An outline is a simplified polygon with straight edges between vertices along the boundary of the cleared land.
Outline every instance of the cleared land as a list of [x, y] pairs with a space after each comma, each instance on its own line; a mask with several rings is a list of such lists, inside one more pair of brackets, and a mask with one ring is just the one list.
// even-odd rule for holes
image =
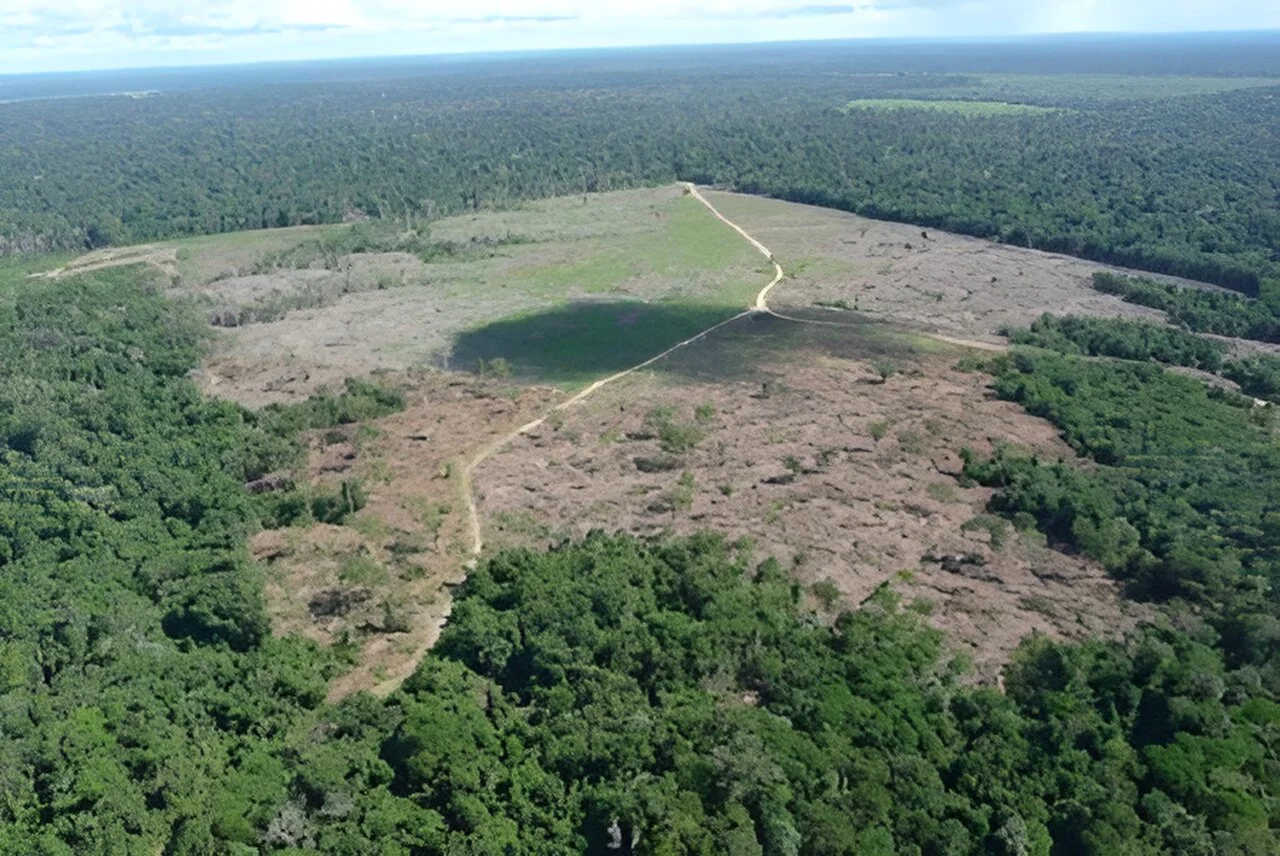
[[1164, 320], [1164, 314], [1095, 292], [1089, 285], [1092, 273], [1113, 268], [1071, 257], [1025, 249], [908, 225], [872, 220], [833, 210], [723, 192], [705, 192], [715, 207], [772, 248], [789, 277], [770, 294], [770, 305], [785, 313], [838, 321], [856, 313], [871, 319], [907, 325], [920, 331], [996, 344], [1006, 341], [997, 333], [1002, 327], [1028, 324], [1044, 312]]
[[459, 478], [461, 462], [476, 447], [492, 441], [515, 425], [539, 415], [560, 398], [560, 392], [545, 388], [520, 388], [491, 379], [465, 378], [438, 372], [423, 372], [388, 379], [411, 388], [406, 411], [369, 423], [314, 434], [305, 471], [296, 475], [300, 482], [320, 487], [356, 478], [368, 493], [368, 504], [342, 526], [316, 525], [258, 532], [249, 547], [266, 569], [268, 606], [276, 634], [300, 634], [323, 644], [346, 646], [354, 663], [351, 671], [332, 685], [332, 699], [363, 689], [388, 692], [409, 676], [436, 637], [450, 609], [448, 588], [463, 581], [469, 546]]
[[[349, 376], [422, 367], [473, 370], [492, 361], [522, 380], [576, 386], [634, 364], [746, 307], [772, 270], [764, 258], [677, 187], [544, 200], [513, 211], [477, 213], [432, 223], [429, 238], [451, 246], [451, 253], [425, 259], [405, 251], [346, 251], [359, 229], [391, 231], [393, 227], [367, 224], [286, 229], [215, 236], [93, 253], [65, 263], [65, 272], [103, 264], [154, 263], [170, 274], [172, 297], [189, 300], [223, 329], [201, 379], [208, 390], [251, 406], [300, 398]], [[1163, 314], [1091, 290], [1088, 278], [1105, 265], [825, 209], [730, 193], [704, 191], [711, 203], [774, 250], [788, 277], [770, 294], [770, 304], [786, 314], [846, 323], [855, 315], [958, 339], [1002, 345], [1001, 327], [1027, 324], [1044, 312], [1163, 319]], [[10, 262], [0, 276], [32, 273], [27, 263]]]
[[[762, 315], [746, 318], [544, 421], [482, 462], [472, 474], [488, 547], [541, 546], [600, 527], [641, 534], [710, 529], [754, 541], [759, 559], [775, 558], [807, 584], [824, 607], [860, 602], [879, 586], [890, 585], [973, 659], [977, 680], [995, 681], [1009, 654], [1029, 631], [1067, 639], [1121, 632], [1143, 619], [1144, 610], [1123, 601], [1115, 585], [1095, 563], [1064, 555], [984, 514], [989, 492], [962, 485], [959, 447], [985, 451], [1001, 441], [1026, 445], [1047, 456], [1071, 456], [1050, 427], [987, 395], [984, 376], [952, 368], [962, 351], [861, 313], [846, 313], [838, 326], [798, 324]], [[433, 641], [448, 610], [448, 587], [461, 580], [469, 547], [462, 501], [461, 469], [474, 452], [547, 411], [561, 397], [552, 391], [503, 389], [503, 380], [425, 375], [416, 378], [419, 396], [405, 413], [380, 422], [360, 441], [315, 446], [309, 478], [316, 483], [354, 473], [377, 481], [372, 503], [347, 527], [261, 535], [254, 548], [272, 568], [273, 609], [278, 629], [358, 646], [357, 667], [333, 688], [334, 698], [361, 688], [393, 689]], [[613, 298], [590, 305], [597, 315], [557, 304], [464, 333], [458, 344], [511, 342], [505, 351], [548, 380], [598, 377], [648, 357], [669, 343], [665, 316], [637, 318], [647, 353], [613, 350], [615, 319], [629, 302]], [[758, 269], [735, 288], [716, 316], [712, 303], [677, 305], [684, 321], [709, 326], [767, 282]], [[473, 236], [480, 241], [513, 231], [505, 216], [472, 220], [490, 230]], [[811, 297], [792, 279], [771, 294], [774, 305]], [[840, 261], [820, 260], [813, 266], [837, 278]], [[644, 247], [656, 259], [683, 250], [676, 248]], [[716, 193], [716, 203], [757, 201]], [[575, 329], [566, 317], [592, 322]]]
[[964, 351], [870, 325], [848, 333], [762, 317], [741, 321], [671, 357], [661, 371], [633, 376], [562, 413], [484, 463], [475, 474], [487, 546], [543, 546], [599, 528], [642, 534], [710, 530], [754, 543], [756, 560], [775, 558], [799, 579], [855, 605], [887, 583], [974, 659], [978, 678], [993, 681], [1013, 648], [1030, 631], [1064, 639], [1116, 634], [1140, 621], [1145, 610], [1123, 601], [1115, 583], [1092, 561], [1064, 555], [984, 514], [990, 490], [963, 485], [958, 450], [966, 446], [983, 453], [1002, 441], [1025, 446], [1048, 458], [1073, 456], [1049, 425], [988, 394], [984, 375], [953, 368]]
[[[806, 206], [708, 191], [710, 203], [772, 250], [788, 276], [768, 295], [771, 310], [822, 324], [799, 324], [757, 312], [560, 412], [483, 461], [473, 473], [486, 548], [544, 544], [597, 527], [643, 534], [710, 529], [753, 541], [758, 559], [775, 558], [806, 583], [824, 609], [856, 602], [887, 583], [973, 657], [976, 679], [994, 682], [1009, 653], [1028, 631], [1064, 638], [1119, 633], [1145, 618], [1096, 564], [1060, 553], [984, 514], [988, 492], [962, 484], [958, 450], [1014, 442], [1050, 458], [1071, 456], [1050, 426], [989, 395], [984, 374], [955, 368], [966, 351], [930, 336], [1001, 345], [1000, 327], [1027, 323], [1045, 311], [1160, 318], [1087, 287], [1096, 264]], [[773, 276], [773, 265], [679, 187], [543, 201], [512, 212], [484, 212], [431, 224], [431, 240], [449, 252], [351, 251], [367, 224], [210, 238], [115, 252], [120, 263], [161, 262], [175, 299], [190, 301], [226, 328], [201, 377], [207, 389], [250, 405], [292, 400], [347, 377], [376, 373], [409, 389], [409, 407], [394, 417], [315, 435], [301, 483], [320, 487], [355, 478], [369, 491], [369, 504], [343, 526], [316, 526], [260, 533], [251, 546], [268, 571], [270, 608], [276, 630], [345, 648], [354, 668], [330, 688], [334, 699], [361, 689], [387, 692], [410, 674], [448, 614], [450, 587], [463, 578], [472, 545], [463, 492], [463, 469], [479, 450], [549, 412], [573, 389], [636, 364], [746, 308]], [[97, 254], [67, 267], [113, 260]]]
[[848, 103], [844, 110], [852, 112], [863, 110], [881, 111], [918, 110], [955, 113], [974, 117], [1037, 114], [1061, 112], [1059, 108], [1042, 107], [1031, 105], [998, 101], [966, 100], [875, 99], [874, 99], [860, 99]]
[[420, 366], [471, 369], [494, 360], [517, 375], [571, 385], [589, 382], [605, 357], [610, 365], [625, 367], [741, 309], [749, 302], [763, 262], [747, 245], [717, 223], [678, 187], [549, 200], [511, 212], [483, 213], [432, 224], [431, 238], [459, 246], [455, 256], [427, 263], [404, 253], [342, 256], [330, 269], [281, 270], [220, 278], [208, 284], [180, 286], [220, 310], [260, 306], [267, 300], [287, 309], [280, 318], [228, 331], [206, 367], [205, 388], [253, 406], [300, 397], [350, 375]]

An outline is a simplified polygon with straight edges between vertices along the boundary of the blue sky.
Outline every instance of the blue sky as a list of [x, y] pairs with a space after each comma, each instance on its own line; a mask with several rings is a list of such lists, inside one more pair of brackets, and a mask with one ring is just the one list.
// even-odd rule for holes
[[854, 0], [850, 3], [798, 0], [543, 0], [292, 0], [0, 0], [0, 73], [386, 55], [663, 44], [849, 38], [968, 36], [1097, 31], [1178, 31], [1280, 28], [1279, 0], [878, 0]]

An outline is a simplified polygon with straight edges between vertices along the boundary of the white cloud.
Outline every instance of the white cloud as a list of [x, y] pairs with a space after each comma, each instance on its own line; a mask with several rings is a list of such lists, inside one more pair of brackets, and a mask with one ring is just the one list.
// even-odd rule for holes
[[0, 72], [69, 68], [406, 53], [718, 41], [895, 36], [945, 36], [1093, 30], [1173, 30], [1280, 27], [1280, 3], [1260, 8], [1257, 0], [1218, 0], [1211, 8], [1198, 0], [855, 0], [609, 0], [417, 0], [56, 0], [0, 0]]

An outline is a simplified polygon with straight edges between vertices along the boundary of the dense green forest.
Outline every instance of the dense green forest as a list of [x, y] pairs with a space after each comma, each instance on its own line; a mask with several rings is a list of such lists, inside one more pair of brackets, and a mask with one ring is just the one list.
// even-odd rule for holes
[[1267, 411], [1232, 406], [1155, 366], [1019, 354], [996, 367], [1000, 393], [1055, 421], [1100, 467], [1090, 472], [1005, 454], [970, 465], [971, 476], [1002, 486], [995, 507], [1102, 558], [1140, 596], [1168, 603], [1172, 622], [1125, 642], [1062, 646], [1030, 640], [1006, 672], [1006, 693], [963, 686], [963, 663], [942, 657], [941, 639], [883, 591], [859, 611], [825, 621], [781, 569], [711, 535], [664, 543], [600, 536], [547, 553], [512, 552], [489, 559], [461, 589], [447, 633], [405, 688], [384, 702], [360, 695], [334, 709], [323, 705], [325, 681], [344, 667], [340, 653], [268, 634], [259, 575], [244, 553], [244, 537], [290, 497], [261, 502], [243, 484], [297, 459], [296, 432], [387, 413], [401, 405], [396, 393], [356, 382], [342, 395], [255, 414], [201, 397], [185, 375], [200, 351], [201, 328], [159, 297], [138, 267], [9, 288], [0, 309], [0, 438], [5, 462], [1, 510], [0, 852], [20, 854], [479, 853], [1042, 854], [1271, 854], [1276, 839], [1280, 676], [1272, 579], [1277, 571], [1276, 451]]
[[288, 793], [280, 751], [301, 721], [323, 702], [327, 679], [343, 666], [334, 653], [270, 636], [259, 571], [248, 559], [244, 541], [265, 515], [244, 484], [297, 460], [296, 431], [385, 413], [399, 405], [394, 394], [357, 383], [346, 393], [256, 415], [203, 396], [185, 376], [201, 356], [205, 326], [166, 304], [141, 268], [121, 268], [54, 283], [25, 284], [0, 292], [0, 854], [142, 854], [235, 852], [235, 843], [252, 844]]
[[[613, 63], [597, 59], [499, 60], [434, 68], [407, 66], [402, 77], [282, 83], [272, 78], [162, 92], [149, 98], [73, 98], [0, 104], [0, 252], [100, 246], [190, 234], [342, 220], [359, 214], [416, 221], [477, 207], [510, 205], [523, 199], [685, 179], [710, 183], [1214, 282], [1252, 295], [1278, 276], [1280, 151], [1272, 130], [1280, 124], [1280, 83], [1238, 87], [1230, 76], [1215, 79], [1026, 77], [1042, 65], [1024, 57], [1023, 76], [984, 76], [969, 70], [992, 65], [967, 51], [885, 62], [880, 75], [857, 50], [780, 48], [663, 68], [661, 54]], [[980, 116], [942, 110], [846, 111], [846, 103], [866, 98], [1012, 101], [1064, 108], [1052, 112]], [[1262, 59], [1267, 53], [1222, 49], [1216, 67], [1280, 76]], [[1093, 71], [1140, 70], [1144, 54], [1098, 61]], [[1150, 67], [1168, 75], [1170, 55]]]
[[1183, 366], [1217, 372], [1222, 368], [1227, 347], [1224, 343], [1161, 324], [1120, 319], [1071, 316], [1062, 317], [1044, 314], [1027, 328], [1002, 330], [1014, 345], [1027, 345], [1056, 351], [1060, 353], [1111, 357], [1129, 360], [1153, 361], [1169, 365]]

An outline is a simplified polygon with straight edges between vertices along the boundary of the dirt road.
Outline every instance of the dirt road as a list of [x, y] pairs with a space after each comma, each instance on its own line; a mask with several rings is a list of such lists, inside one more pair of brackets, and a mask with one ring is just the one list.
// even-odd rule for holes
[[[763, 313], [790, 322], [832, 327], [850, 326], [840, 322], [796, 317], [774, 311], [768, 304], [768, 295], [783, 279], [786, 274], [770, 249], [740, 226], [727, 218], [706, 199], [693, 183], [685, 183], [689, 194], [708, 209], [715, 217], [739, 234], [774, 266], [774, 278], [759, 291], [751, 307], [674, 345], [642, 363], [595, 382], [572, 397], [558, 404], [543, 416], [518, 428], [487, 446], [467, 462], [462, 471], [462, 490], [466, 503], [471, 537], [472, 567], [483, 550], [483, 536], [473, 485], [473, 476], [476, 468], [515, 439], [541, 427], [551, 415], [579, 403], [602, 388], [660, 361], [671, 354], [742, 318], [755, 313]], [[941, 341], [993, 351], [1006, 350], [1004, 346], [944, 336], [934, 336]]]
[[768, 248], [736, 224], [726, 218], [704, 197], [692, 183], [685, 183], [690, 195], [710, 210], [712, 214], [739, 234], [771, 262], [775, 270], [775, 277], [757, 293], [753, 306], [682, 341], [641, 363], [595, 382], [565, 401], [558, 404], [543, 416], [518, 428], [481, 450], [464, 466], [462, 474], [462, 490], [466, 501], [472, 544], [472, 558], [469, 563], [473, 565], [484, 549], [481, 525], [473, 487], [473, 475], [476, 468], [515, 439], [541, 427], [551, 415], [579, 403], [602, 388], [660, 361], [671, 354], [742, 318], [758, 312], [767, 313], [776, 317], [807, 323], [830, 324], [835, 322], [808, 321], [804, 319], [792, 319], [772, 311], [767, 304], [768, 293], [781, 282], [785, 273]]
[[30, 274], [29, 278], [58, 279], [67, 276], [115, 267], [143, 264], [152, 266], [168, 277], [174, 278], [178, 275], [177, 262], [177, 249], [149, 245], [142, 245], [120, 248], [110, 248], [85, 255], [70, 262], [66, 265], [53, 270]]
[[[474, 478], [477, 468], [516, 439], [540, 428], [556, 413], [578, 404], [603, 388], [652, 365], [681, 349], [742, 318], [761, 313], [791, 322], [832, 327], [850, 326], [840, 322], [796, 317], [777, 312], [768, 305], [768, 294], [783, 281], [785, 273], [770, 249], [740, 226], [727, 218], [706, 199], [694, 184], [686, 183], [689, 194], [708, 209], [715, 217], [739, 234], [773, 265], [775, 275], [757, 294], [751, 306], [695, 335], [677, 343], [641, 363], [594, 382], [573, 396], [555, 405], [542, 416], [519, 427], [488, 444], [465, 463], [461, 472], [461, 493], [465, 503], [471, 555], [464, 566], [469, 569], [474, 568], [484, 549], [483, 531], [474, 489]], [[949, 342], [988, 349], [1000, 349], [990, 344], [938, 337]], [[398, 677], [379, 688], [384, 692], [399, 684]]]

